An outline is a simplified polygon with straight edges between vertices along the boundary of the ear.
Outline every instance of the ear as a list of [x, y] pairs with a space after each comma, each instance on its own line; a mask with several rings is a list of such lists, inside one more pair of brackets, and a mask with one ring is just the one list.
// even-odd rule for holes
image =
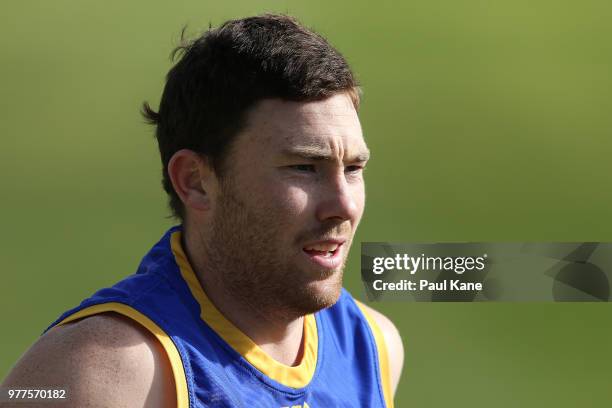
[[211, 196], [215, 194], [216, 188], [216, 176], [208, 160], [192, 150], [183, 149], [178, 151], [173, 155], [168, 164], [168, 173], [174, 189], [187, 209], [188, 208], [197, 212], [202, 212], [210, 210], [213, 201]]

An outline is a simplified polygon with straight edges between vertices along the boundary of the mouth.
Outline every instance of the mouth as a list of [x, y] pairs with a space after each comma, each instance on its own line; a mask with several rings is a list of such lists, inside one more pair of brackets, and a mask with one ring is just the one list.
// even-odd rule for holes
[[321, 267], [328, 269], [334, 269], [340, 266], [341, 264], [344, 245], [344, 241], [340, 240], [331, 240], [327, 241], [322, 241], [306, 245], [303, 249], [303, 252], [311, 262]]

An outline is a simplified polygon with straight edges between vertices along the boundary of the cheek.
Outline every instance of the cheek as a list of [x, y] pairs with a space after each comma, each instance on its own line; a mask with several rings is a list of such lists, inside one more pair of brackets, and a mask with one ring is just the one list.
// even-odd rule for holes
[[273, 200], [274, 205], [279, 213], [288, 217], [298, 217], [304, 215], [309, 210], [309, 194], [302, 188], [295, 186], [289, 186], [278, 183], [271, 197]]
[[293, 182], [272, 177], [268, 177], [267, 173], [256, 177], [249, 177], [242, 180], [241, 195], [245, 201], [251, 203], [252, 207], [261, 219], [265, 219], [277, 225], [280, 223], [291, 225], [309, 209], [309, 194], [306, 187]]

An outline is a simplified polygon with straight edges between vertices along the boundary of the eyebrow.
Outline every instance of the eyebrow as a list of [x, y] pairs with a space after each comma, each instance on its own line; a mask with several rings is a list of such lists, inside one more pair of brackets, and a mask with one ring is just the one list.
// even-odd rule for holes
[[[292, 157], [296, 157], [308, 160], [317, 161], [333, 161], [334, 157], [330, 154], [329, 150], [316, 147], [311, 147], [306, 146], [302, 147], [295, 147], [288, 149], [283, 149], [281, 153], [285, 156]], [[350, 157], [345, 161], [350, 162], [365, 162], [369, 160], [370, 156], [370, 151], [366, 149], [353, 156]]]

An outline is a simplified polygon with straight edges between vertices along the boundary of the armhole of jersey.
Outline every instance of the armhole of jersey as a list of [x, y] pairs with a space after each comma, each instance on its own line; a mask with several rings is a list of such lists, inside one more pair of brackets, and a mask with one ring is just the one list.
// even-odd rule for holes
[[374, 337], [378, 353], [380, 372], [380, 374], [386, 408], [393, 408], [393, 397], [392, 393], [390, 372], [389, 365], [389, 360], [387, 346], [381, 329], [375, 320], [366, 309], [364, 304], [359, 301], [354, 299], [358, 307], [361, 311], [369, 325]]
[[189, 398], [186, 377], [181, 357], [176, 346], [170, 337], [155, 323], [145, 315], [128, 305], [116, 302], [110, 302], [95, 305], [84, 308], [65, 318], [55, 325], [54, 327], [85, 317], [106, 312], [115, 312], [132, 319], [151, 332], [161, 344], [165, 351], [170, 362], [176, 388], [177, 408], [189, 408]]

